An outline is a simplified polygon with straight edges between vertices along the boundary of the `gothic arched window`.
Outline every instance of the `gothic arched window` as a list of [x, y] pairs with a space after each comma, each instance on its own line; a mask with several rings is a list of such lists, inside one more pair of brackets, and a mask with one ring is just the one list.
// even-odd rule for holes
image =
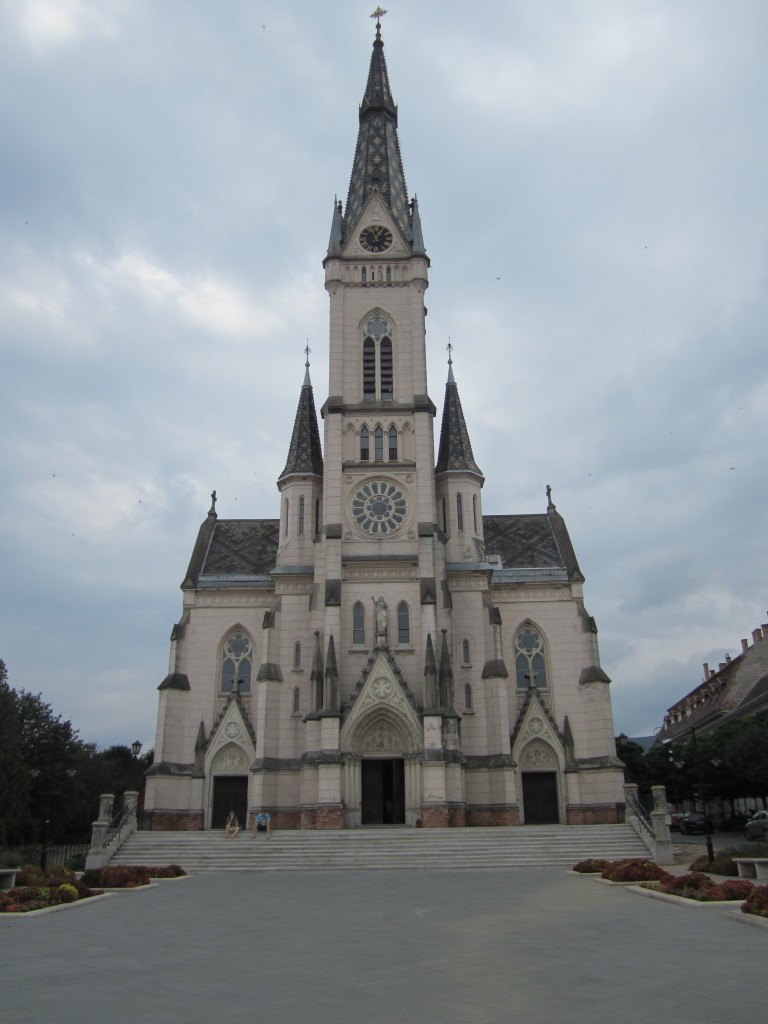
[[397, 431], [393, 424], [389, 429], [388, 435], [389, 441], [389, 461], [396, 461], [398, 457], [398, 446]]
[[478, 531], [477, 504], [477, 497], [475, 494], [472, 501], [473, 513], [473, 528], [475, 533], [479, 532]]
[[298, 535], [304, 535], [305, 513], [305, 500], [302, 495], [299, 500], [298, 529]]
[[376, 313], [367, 320], [364, 326], [362, 353], [363, 357], [363, 398], [369, 400], [391, 401], [393, 397], [393, 351], [392, 328], [389, 322], [380, 314]]
[[469, 641], [465, 639], [462, 645], [462, 664], [466, 665], [470, 665], [470, 646]]
[[530, 624], [525, 624], [518, 632], [515, 638], [515, 649], [516, 653], [515, 662], [516, 684], [517, 688], [522, 690], [534, 685], [539, 689], [546, 689], [548, 685], [544, 643], [542, 638], [536, 629]]
[[398, 632], [398, 644], [407, 646], [410, 642], [410, 620], [408, 604], [403, 600], [398, 606], [397, 614]]
[[301, 642], [296, 642], [294, 646], [293, 659], [293, 668], [297, 669], [301, 668]]
[[352, 641], [354, 646], [361, 646], [365, 644], [365, 610], [362, 602], [356, 602], [352, 611]]
[[252, 662], [253, 654], [251, 638], [242, 629], [235, 629], [226, 639], [222, 647], [220, 675], [220, 692], [225, 693], [231, 693], [235, 691], [236, 685], [240, 694], [251, 693]]
[[473, 710], [473, 699], [472, 688], [471, 684], [467, 683], [464, 688], [464, 702], [465, 710]]
[[368, 427], [362, 427], [360, 433], [360, 457], [361, 461], [369, 461], [370, 457], [370, 437]]
[[295, 687], [293, 691], [293, 697], [292, 714], [300, 714], [300, 687]]
[[374, 431], [374, 455], [375, 461], [383, 461], [383, 431], [381, 426], [377, 426]]
[[460, 532], [464, 531], [463, 504], [462, 495], [458, 494], [456, 499], [457, 519], [457, 527]]

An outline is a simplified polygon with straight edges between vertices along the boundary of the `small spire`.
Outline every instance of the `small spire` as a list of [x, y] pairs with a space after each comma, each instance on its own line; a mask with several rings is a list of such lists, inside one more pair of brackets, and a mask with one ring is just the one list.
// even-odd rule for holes
[[411, 204], [411, 236], [412, 250], [415, 255], [426, 255], [417, 197], [414, 195]]
[[442, 707], [447, 709], [452, 708], [454, 697], [454, 688], [453, 673], [447, 638], [447, 630], [442, 628], [442, 646], [439, 670], [438, 683], [440, 698], [440, 703]]
[[430, 632], [427, 637], [424, 672], [425, 682], [425, 705], [428, 707], [439, 707], [439, 702], [440, 698], [437, 667], [434, 652], [431, 634]]
[[330, 233], [327, 255], [332, 258], [341, 254], [343, 229], [343, 221], [342, 204], [335, 196], [332, 218], [332, 225]]
[[552, 500], [552, 488], [548, 483], [546, 487], [547, 503], [547, 512], [556, 510], [556, 506]]
[[448, 347], [448, 357], [449, 371], [445, 391], [445, 397], [437, 460], [435, 469], [436, 473], [447, 472], [471, 472], [482, 478], [482, 473], [475, 461], [457, 387], [452, 370], [452, 354], [453, 347], [449, 339]]
[[309, 372], [310, 363], [309, 359], [309, 355], [311, 351], [307, 338], [307, 343], [304, 350], [305, 354], [305, 374], [303, 386], [306, 387], [311, 386], [311, 382]]
[[278, 480], [294, 475], [314, 475], [323, 477], [323, 465], [322, 452], [313, 392], [309, 376], [309, 348], [308, 343], [305, 349], [306, 358], [304, 379], [299, 399], [286, 465]]
[[211, 491], [211, 508], [209, 509], [208, 516], [212, 517], [217, 518], [216, 508], [216, 504], [217, 498], [216, 490]]
[[446, 347], [448, 354], [448, 377], [447, 379], [448, 383], [455, 383], [452, 367], [453, 360], [452, 359], [452, 353], [453, 347], [449, 336], [448, 343]]

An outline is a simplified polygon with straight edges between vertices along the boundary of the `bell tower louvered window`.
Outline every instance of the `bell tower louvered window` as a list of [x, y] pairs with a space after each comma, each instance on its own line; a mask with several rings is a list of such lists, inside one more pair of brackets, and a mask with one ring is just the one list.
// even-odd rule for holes
[[394, 373], [394, 360], [391, 324], [382, 316], [376, 313], [365, 322], [362, 352], [363, 376], [363, 397], [367, 400], [391, 401], [393, 397]]

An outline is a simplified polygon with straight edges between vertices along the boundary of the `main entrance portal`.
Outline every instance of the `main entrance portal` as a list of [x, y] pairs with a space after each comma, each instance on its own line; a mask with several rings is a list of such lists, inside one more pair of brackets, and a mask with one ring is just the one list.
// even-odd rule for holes
[[213, 782], [213, 802], [211, 824], [212, 829], [224, 829], [230, 809], [234, 811], [242, 828], [247, 828], [248, 790], [248, 778], [239, 776], [215, 776]]
[[522, 779], [524, 814], [525, 824], [559, 824], [557, 785], [557, 776], [555, 772], [522, 772]]
[[400, 759], [362, 759], [361, 764], [361, 825], [388, 825], [405, 823], [405, 798], [404, 761]]

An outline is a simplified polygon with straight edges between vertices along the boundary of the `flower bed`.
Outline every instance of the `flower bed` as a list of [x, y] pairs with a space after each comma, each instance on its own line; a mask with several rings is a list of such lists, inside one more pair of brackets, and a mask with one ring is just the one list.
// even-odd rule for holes
[[6, 892], [0, 893], [0, 913], [24, 913], [73, 903], [101, 894], [76, 878], [75, 873], [67, 868], [56, 866], [49, 871], [43, 872], [31, 865], [24, 865], [17, 876], [18, 885]]
[[592, 874], [599, 874], [609, 866], [612, 862], [608, 860], [602, 859], [589, 858], [579, 862], [573, 866], [572, 870], [577, 873]]
[[659, 887], [660, 892], [702, 902], [719, 902], [743, 900], [749, 896], [753, 888], [752, 883], [747, 880], [739, 879], [729, 879], [722, 883], [716, 883], [707, 875], [701, 872], [692, 872], [662, 882]]
[[768, 886], [755, 886], [753, 885], [742, 907], [744, 913], [749, 914], [768, 919]]
[[657, 881], [662, 882], [673, 877], [653, 861], [636, 859], [611, 862], [601, 873], [601, 877], [607, 881], [627, 883], [632, 882], [644, 882]]

